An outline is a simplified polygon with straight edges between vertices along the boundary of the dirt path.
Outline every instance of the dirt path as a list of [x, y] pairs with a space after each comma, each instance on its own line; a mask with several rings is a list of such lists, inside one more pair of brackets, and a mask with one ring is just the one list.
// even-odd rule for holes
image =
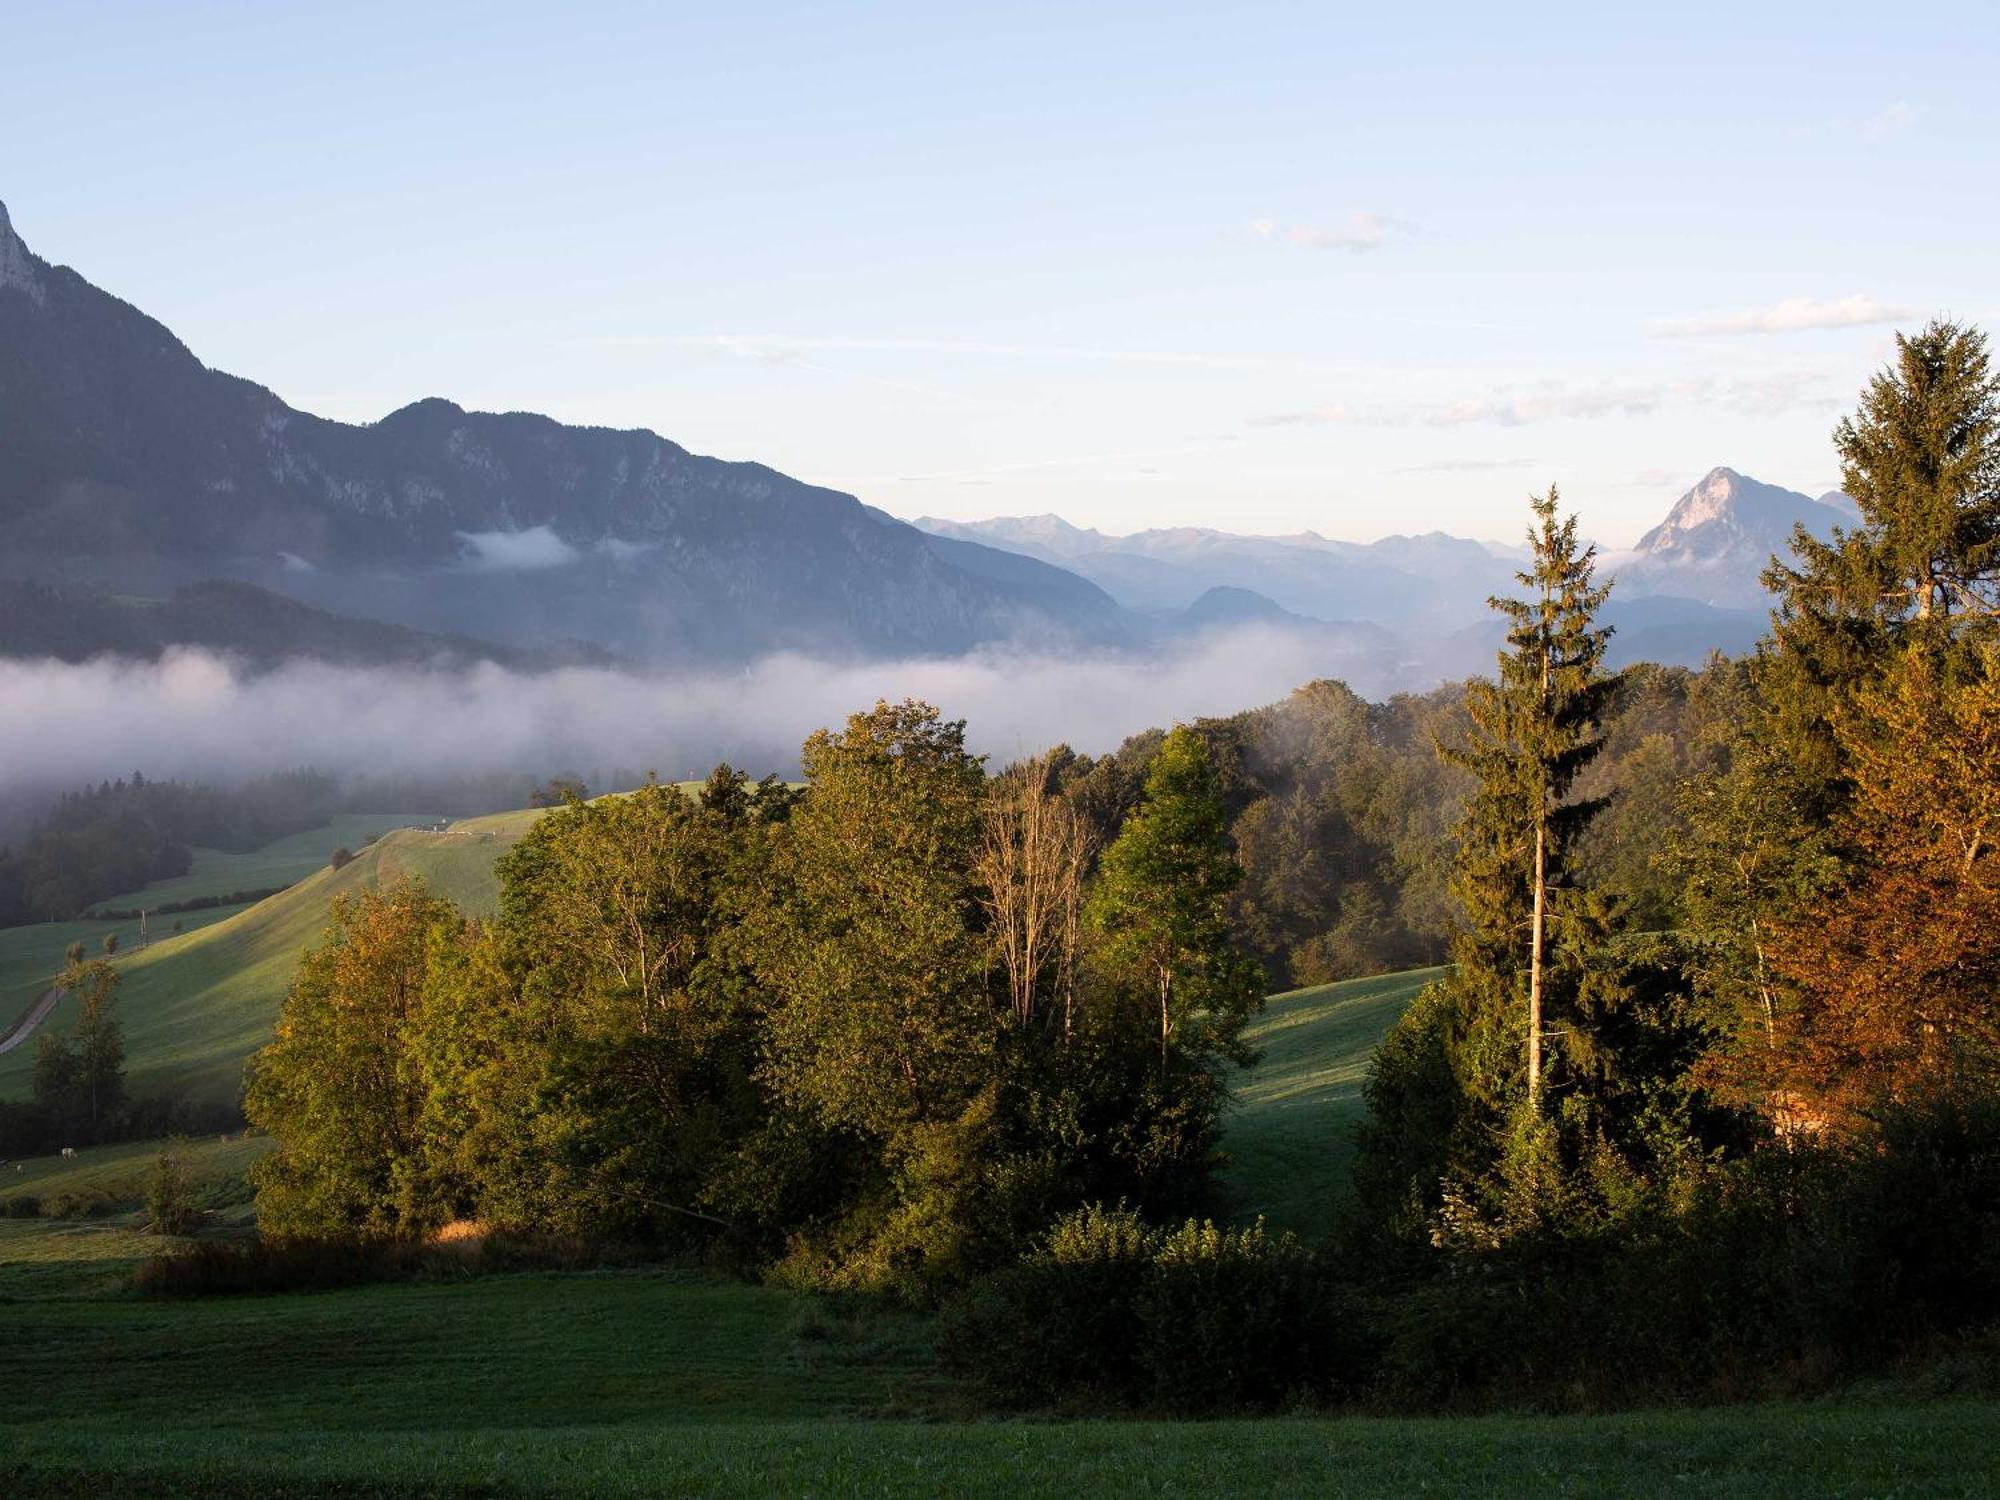
[[27, 1041], [49, 1015], [67, 991], [57, 985], [45, 991], [32, 1003], [19, 1021], [0, 1040], [0, 1055], [9, 1052]]

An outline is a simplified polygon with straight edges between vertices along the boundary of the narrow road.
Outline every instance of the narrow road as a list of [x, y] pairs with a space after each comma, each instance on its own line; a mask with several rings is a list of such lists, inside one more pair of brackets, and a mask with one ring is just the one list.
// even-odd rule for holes
[[56, 985], [45, 991], [32, 1003], [19, 1021], [0, 1040], [0, 1055], [9, 1052], [27, 1041], [48, 1016], [67, 991]]

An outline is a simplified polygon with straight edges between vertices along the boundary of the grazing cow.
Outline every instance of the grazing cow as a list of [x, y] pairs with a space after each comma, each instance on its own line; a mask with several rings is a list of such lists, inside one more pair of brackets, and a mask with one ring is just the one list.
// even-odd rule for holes
[[62, 1158], [66, 1160], [74, 1159], [76, 1155], [76, 1150], [72, 1147], [64, 1147], [61, 1151]]

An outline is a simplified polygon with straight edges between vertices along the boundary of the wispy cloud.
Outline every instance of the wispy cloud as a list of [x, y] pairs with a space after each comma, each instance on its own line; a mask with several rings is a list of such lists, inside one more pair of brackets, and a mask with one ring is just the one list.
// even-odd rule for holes
[[1828, 301], [1806, 297], [1788, 298], [1768, 307], [1709, 313], [1665, 323], [1661, 331], [1678, 336], [1732, 336], [1860, 327], [1895, 322], [1913, 317], [1913, 310], [1868, 295], [1856, 294]]
[[772, 361], [794, 361], [811, 352], [908, 354], [1033, 360], [1042, 359], [1229, 369], [1283, 367], [1295, 363], [1248, 355], [1167, 350], [1153, 350], [931, 338], [891, 338], [766, 334], [713, 333], [609, 336], [579, 341], [602, 347], [677, 347]]
[[465, 550], [465, 567], [476, 572], [499, 572], [536, 571], [565, 565], [576, 560], [580, 553], [545, 524], [514, 531], [458, 532], [458, 536]]
[[1441, 460], [1404, 467], [1396, 472], [1412, 474], [1437, 473], [1471, 473], [1530, 468], [1540, 465], [1542, 460], [1532, 457], [1515, 457], [1511, 458], [1468, 458]]
[[1898, 101], [1884, 108], [1864, 121], [1862, 125], [1862, 133], [1871, 138], [1878, 139], [1904, 131], [1916, 123], [1925, 111], [1906, 101]]
[[1481, 425], [1515, 427], [1551, 422], [1646, 416], [1672, 406], [1704, 406], [1750, 416], [1767, 416], [1796, 408], [1834, 405], [1820, 372], [1801, 371], [1722, 381], [1703, 375], [1663, 381], [1608, 381], [1585, 384], [1546, 382], [1530, 387], [1512, 387], [1440, 400], [1420, 399], [1365, 403], [1335, 402], [1247, 419], [1253, 427], [1332, 425], [1450, 428]]
[[1410, 226], [1371, 210], [1356, 210], [1333, 225], [1323, 226], [1283, 223], [1267, 216], [1251, 222], [1250, 231], [1260, 239], [1312, 250], [1326, 250], [1364, 253], [1377, 250], [1408, 232]]

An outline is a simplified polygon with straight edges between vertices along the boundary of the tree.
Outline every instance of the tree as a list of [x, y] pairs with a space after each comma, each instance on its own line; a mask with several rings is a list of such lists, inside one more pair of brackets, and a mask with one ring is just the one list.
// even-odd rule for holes
[[1990, 370], [1985, 336], [1975, 328], [1935, 320], [1914, 336], [1897, 335], [1895, 362], [1871, 378], [1856, 413], [1842, 420], [1834, 434], [1845, 489], [1860, 510], [1860, 524], [1821, 542], [1800, 526], [1793, 535], [1794, 564], [1773, 558], [1763, 581], [1779, 598], [1771, 643], [1759, 663], [1761, 697], [1770, 705], [1771, 731], [1796, 765], [1813, 817], [1832, 818], [1846, 803], [1846, 766], [1832, 726], [1836, 716], [1906, 643], [1941, 652], [1969, 634], [1990, 631], [2000, 600], [2000, 382]]
[[1490, 1221], [1538, 1211], [1534, 1199], [1560, 1187], [1555, 1126], [1542, 1113], [1551, 1082], [1546, 1047], [1551, 1029], [1564, 1040], [1553, 1081], [1571, 1091], [1563, 1113], [1584, 1133], [1597, 1128], [1581, 1092], [1589, 1077], [1606, 1069], [1586, 1034], [1617, 1001], [1617, 982], [1598, 959], [1609, 915], [1575, 872], [1580, 836], [1603, 803], [1573, 795], [1574, 782], [1604, 745], [1599, 721], [1619, 682], [1602, 667], [1609, 631], [1594, 622], [1608, 591], [1594, 582], [1594, 549], [1578, 545], [1575, 517], [1558, 521], [1554, 488], [1532, 502], [1531, 567], [1519, 575], [1530, 597], [1491, 601], [1510, 622], [1496, 677], [1469, 685], [1463, 741], [1437, 744], [1439, 756], [1473, 778], [1457, 832], [1452, 887], [1465, 921], [1451, 947], [1452, 969], [1415, 1002], [1377, 1052], [1365, 1090], [1369, 1108], [1354, 1172], [1365, 1211], [1376, 1226], [1401, 1239], [1463, 1232], [1481, 1195], [1495, 1201]]
[[[1595, 548], [1578, 545], [1576, 517], [1557, 520], [1558, 494], [1554, 487], [1532, 502], [1535, 522], [1529, 531], [1532, 566], [1517, 577], [1531, 592], [1528, 599], [1494, 598], [1491, 603], [1510, 623], [1496, 679], [1474, 682], [1466, 700], [1472, 728], [1464, 744], [1446, 749], [1446, 758], [1478, 781], [1460, 826], [1456, 892], [1470, 925], [1452, 952], [1461, 991], [1501, 1005], [1526, 975], [1521, 1025], [1526, 1106], [1533, 1115], [1542, 1111], [1546, 1013], [1550, 1007], [1551, 923], [1569, 923], [1572, 954], [1589, 918], [1581, 903], [1568, 899], [1574, 845], [1603, 802], [1569, 798], [1574, 779], [1603, 749], [1600, 719], [1619, 682], [1602, 664], [1611, 631], [1594, 623], [1610, 587], [1594, 583]], [[1575, 987], [1575, 966], [1558, 982]]]
[[31, 1096], [37, 1110], [56, 1134], [66, 1136], [81, 1126], [79, 1066], [76, 1050], [68, 1036], [45, 1029], [36, 1040], [36, 1049], [31, 1075]]
[[464, 976], [481, 1022], [458, 1006], [435, 1006], [419, 1051], [441, 1061], [425, 1126], [442, 1142], [458, 1139], [482, 1216], [504, 1224], [581, 1233], [636, 1232], [665, 1235], [709, 1221], [696, 1204], [724, 1157], [761, 1115], [762, 1101], [754, 1087], [754, 1009], [742, 969], [728, 948], [734, 921], [730, 888], [774, 809], [736, 773], [721, 767], [698, 801], [656, 781], [624, 796], [564, 804], [543, 818], [501, 863], [502, 914]]
[[806, 790], [774, 850], [773, 873], [783, 896], [753, 918], [757, 977], [771, 998], [769, 1071], [781, 1092], [829, 1124], [888, 1137], [913, 1124], [956, 1116], [986, 1075], [996, 1030], [982, 981], [984, 951], [971, 871], [980, 845], [984, 777], [980, 761], [965, 750], [963, 721], [945, 721], [931, 705], [907, 701], [851, 716], [843, 733], [816, 732], [802, 749]]
[[1224, 812], [1206, 743], [1194, 731], [1181, 726], [1167, 736], [1148, 771], [1142, 800], [1104, 855], [1089, 906], [1089, 923], [1099, 940], [1094, 962], [1155, 1011], [1159, 1067], [1164, 1074], [1175, 1051], [1200, 1064], [1250, 1060], [1241, 1031], [1262, 1003], [1263, 987], [1258, 969], [1235, 945], [1228, 901], [1242, 875], [1228, 848]]
[[281, 1011], [276, 1038], [253, 1059], [244, 1107], [250, 1122], [279, 1140], [278, 1148], [254, 1167], [260, 1229], [274, 1238], [308, 1238], [346, 1233], [380, 1236], [416, 1232], [436, 1221], [440, 1205], [436, 1193], [411, 1190], [425, 1175], [419, 1126], [430, 1093], [424, 1071], [412, 1065], [411, 1037], [435, 991], [433, 972], [465, 939], [463, 920], [452, 904], [411, 880], [336, 899], [328, 938], [304, 956]]
[[107, 956], [115, 955], [119, 951], [120, 941], [116, 932], [109, 932], [104, 935], [101, 946], [103, 953]]
[[85, 961], [85, 948], [83, 942], [79, 939], [71, 943], [65, 951], [65, 967], [70, 968], [80, 968]]
[[1853, 1116], [1875, 1105], [2000, 1077], [2000, 651], [1987, 651], [1978, 674], [1953, 680], [1929, 652], [1913, 644], [1889, 667], [1883, 682], [1860, 690], [1834, 728], [1855, 789], [1842, 831], [1854, 857], [1848, 879], [1813, 907], [1787, 914], [1774, 931], [1774, 965], [1802, 997], [1797, 1012], [1784, 1018], [1781, 1078], [1794, 1111], [1821, 1121]]
[[928, 704], [906, 701], [851, 716], [841, 733], [817, 732], [803, 747], [805, 791], [772, 838], [767, 880], [745, 895], [741, 940], [763, 1005], [764, 1079], [773, 1096], [773, 1119], [751, 1139], [723, 1191], [726, 1200], [776, 1233], [817, 1221], [794, 1245], [820, 1276], [861, 1286], [951, 1273], [991, 1259], [1014, 1231], [1010, 1211], [992, 1199], [1006, 1185], [994, 1166], [1006, 1133], [998, 1111], [1004, 1012], [987, 995], [985, 939], [973, 869], [981, 848], [984, 771], [964, 745], [964, 722], [945, 720]]
[[112, 1012], [120, 976], [110, 963], [97, 960], [69, 973], [66, 985], [78, 999], [79, 1015], [72, 1038], [76, 1053], [80, 1111], [93, 1137], [101, 1134], [124, 1098], [122, 1028]]
[[1050, 791], [1052, 765], [1045, 757], [1029, 762], [991, 784], [984, 808], [983, 840], [974, 873], [980, 886], [992, 941], [1006, 980], [1011, 1013], [1016, 1023], [1029, 1028], [1059, 1013], [1065, 1040], [1074, 1032], [1084, 877], [1091, 853], [1091, 836], [1085, 820], [1068, 801]]

